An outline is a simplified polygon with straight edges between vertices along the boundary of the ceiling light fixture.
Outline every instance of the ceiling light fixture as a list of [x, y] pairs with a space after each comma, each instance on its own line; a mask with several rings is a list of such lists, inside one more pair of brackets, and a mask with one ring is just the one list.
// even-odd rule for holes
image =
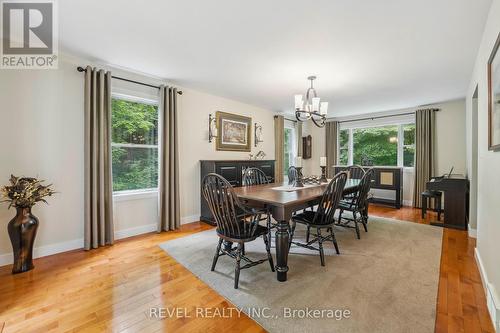
[[310, 80], [310, 88], [307, 89], [305, 96], [305, 101], [303, 95], [295, 95], [295, 107], [296, 113], [295, 113], [297, 120], [303, 122], [303, 121], [312, 120], [315, 125], [321, 128], [325, 126], [326, 122], [326, 118], [328, 107], [328, 102], [321, 102], [319, 96], [318, 98], [317, 93], [313, 86], [313, 82], [316, 78], [316, 76], [310, 76], [306, 79]]

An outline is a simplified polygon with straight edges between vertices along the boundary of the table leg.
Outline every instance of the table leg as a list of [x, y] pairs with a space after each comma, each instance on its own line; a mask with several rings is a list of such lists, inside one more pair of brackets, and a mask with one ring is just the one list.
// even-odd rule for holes
[[283, 282], [287, 280], [287, 274], [288, 268], [287, 264], [288, 258], [289, 234], [288, 225], [288, 220], [280, 220], [278, 224], [275, 238], [276, 248], [276, 258], [277, 266], [276, 264], [277, 280]]

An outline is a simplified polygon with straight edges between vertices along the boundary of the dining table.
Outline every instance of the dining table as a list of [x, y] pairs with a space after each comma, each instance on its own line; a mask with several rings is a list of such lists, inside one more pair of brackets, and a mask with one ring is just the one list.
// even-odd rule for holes
[[[233, 188], [235, 193], [244, 204], [251, 207], [268, 209], [273, 218], [277, 221], [277, 226], [275, 236], [276, 266], [277, 280], [283, 282], [287, 280], [288, 265], [289, 229], [289, 224], [293, 213], [318, 204], [328, 183], [306, 185], [303, 187], [295, 187], [286, 183], [272, 183], [267, 184]], [[344, 189], [344, 195], [356, 192], [360, 183], [360, 179], [347, 179]]]

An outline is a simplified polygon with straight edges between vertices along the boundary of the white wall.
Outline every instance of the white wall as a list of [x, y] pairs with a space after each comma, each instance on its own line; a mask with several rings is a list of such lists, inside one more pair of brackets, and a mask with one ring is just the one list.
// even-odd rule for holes
[[467, 133], [468, 171], [472, 168], [472, 117], [473, 103], [472, 99], [476, 86], [478, 86], [478, 150], [477, 217], [477, 243], [476, 254], [485, 287], [487, 291], [490, 313], [496, 317], [497, 330], [500, 329], [500, 296], [498, 291], [500, 287], [500, 265], [499, 261], [500, 249], [500, 178], [499, 174], [500, 162], [500, 152], [494, 152], [488, 151], [488, 101], [487, 62], [500, 30], [500, 1], [494, 0], [491, 8], [476, 61], [467, 96]]
[[[449, 171], [452, 166], [454, 166], [454, 173], [466, 175], [465, 121], [465, 99], [459, 100], [450, 101], [424, 106], [431, 108], [437, 108], [441, 110], [436, 113], [436, 175], [441, 175]], [[325, 155], [325, 132], [324, 128], [319, 128], [310, 122], [304, 124], [303, 135], [312, 135], [313, 149], [313, 157], [309, 160], [304, 160], [304, 174], [319, 174], [320, 170], [319, 165], [319, 157]], [[405, 204], [411, 204], [413, 196], [413, 185], [414, 178], [413, 169], [409, 168], [405, 168], [403, 175], [403, 200]], [[406, 109], [373, 113], [374, 116], [397, 114], [414, 112], [418, 107]], [[376, 195], [385, 198], [394, 199], [394, 192], [382, 191], [377, 191]], [[342, 121], [353, 120], [359, 118], [366, 118], [366, 114], [362, 116], [354, 117], [334, 118], [335, 120]]]
[[[52, 183], [59, 193], [49, 199], [49, 205], [38, 204], [34, 209], [34, 214], [40, 218], [40, 225], [35, 243], [35, 257], [82, 247], [83, 243], [84, 171], [84, 154], [83, 74], [76, 71], [76, 65], [88, 65], [89, 61], [62, 55], [58, 70], [3, 70], [0, 76], [0, 160], [0, 184], [6, 183], [11, 173], [28, 176], [37, 176]], [[181, 211], [182, 223], [198, 220], [200, 207], [199, 184], [200, 180], [199, 159], [246, 159], [249, 153], [217, 152], [214, 144], [207, 143], [208, 114], [220, 110], [252, 117], [252, 121], [262, 125], [264, 141], [256, 148], [252, 146], [252, 154], [262, 149], [269, 159], [274, 159], [274, 129], [272, 112], [242, 103], [180, 87], [185, 93], [179, 97], [180, 183]], [[157, 219], [157, 193], [131, 197], [115, 197], [115, 237], [120, 238], [155, 230]], [[3, 203], [0, 207], [0, 265], [8, 263], [12, 260], [10, 243], [6, 229], [7, 224], [16, 212], [12, 209], [7, 211], [7, 205]], [[156, 99], [157, 90], [119, 81], [113, 79], [113, 90], [120, 93], [131, 94], [145, 98]], [[107, 66], [101, 66], [113, 70], [114, 74], [155, 84], [162, 83], [159, 79]]]

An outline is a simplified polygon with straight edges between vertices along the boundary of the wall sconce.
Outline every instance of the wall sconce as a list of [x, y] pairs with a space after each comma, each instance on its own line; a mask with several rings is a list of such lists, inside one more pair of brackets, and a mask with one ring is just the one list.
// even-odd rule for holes
[[212, 114], [209, 114], [209, 120], [208, 124], [209, 128], [208, 129], [209, 136], [208, 140], [210, 144], [213, 140], [213, 138], [217, 138], [218, 132], [217, 130], [216, 117], [213, 117]]
[[254, 132], [254, 146], [257, 147], [258, 143], [259, 143], [263, 142], [262, 133], [262, 126], [258, 125], [259, 124], [255, 123]]

